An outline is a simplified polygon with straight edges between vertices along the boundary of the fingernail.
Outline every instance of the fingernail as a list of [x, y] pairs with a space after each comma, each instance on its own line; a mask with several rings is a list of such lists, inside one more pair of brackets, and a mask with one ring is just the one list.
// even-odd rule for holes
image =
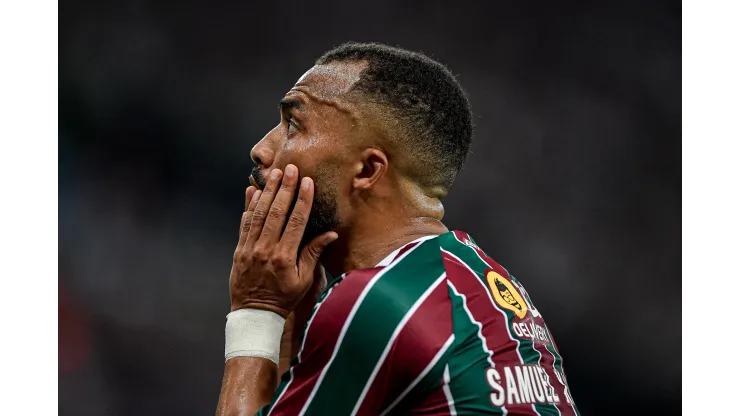
[[276, 180], [279, 178], [281, 171], [277, 169], [273, 169], [271, 173], [271, 179]]
[[307, 190], [309, 186], [310, 178], [306, 177], [304, 177], [301, 182], [301, 188], [305, 190]]
[[285, 172], [286, 176], [291, 177], [296, 173], [296, 168], [294, 165], [290, 164], [286, 166]]
[[252, 200], [258, 200], [262, 192], [261, 190], [257, 190], [253, 195]]

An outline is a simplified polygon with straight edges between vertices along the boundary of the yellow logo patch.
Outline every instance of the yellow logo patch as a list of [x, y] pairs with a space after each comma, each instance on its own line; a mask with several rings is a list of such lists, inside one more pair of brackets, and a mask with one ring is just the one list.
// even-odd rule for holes
[[493, 270], [489, 270], [486, 274], [487, 281], [492, 291], [494, 299], [498, 305], [515, 313], [517, 317], [522, 318], [527, 315], [527, 305], [523, 298], [515, 288], [512, 283]]

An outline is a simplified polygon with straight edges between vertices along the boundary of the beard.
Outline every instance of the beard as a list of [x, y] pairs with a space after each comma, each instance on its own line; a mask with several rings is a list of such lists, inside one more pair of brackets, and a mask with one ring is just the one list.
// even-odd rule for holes
[[[336, 175], [327, 168], [319, 168], [316, 175], [312, 176], [314, 183], [314, 195], [312, 205], [300, 245], [300, 249], [311, 241], [311, 240], [320, 235], [338, 228], [340, 224], [338, 216], [338, 207], [336, 194], [330, 184], [336, 184]], [[254, 167], [251, 173], [260, 189], [264, 190], [267, 181], [260, 171], [258, 167]], [[285, 221], [287, 226], [287, 220], [292, 213], [298, 198], [299, 188], [301, 177], [299, 177], [294, 196]]]

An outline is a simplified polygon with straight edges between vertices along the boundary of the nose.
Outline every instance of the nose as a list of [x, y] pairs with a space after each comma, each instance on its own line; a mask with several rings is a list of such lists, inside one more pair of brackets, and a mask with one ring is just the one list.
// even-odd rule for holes
[[260, 167], [265, 168], [272, 166], [274, 162], [275, 152], [271, 149], [269, 137], [271, 137], [269, 133], [259, 141], [252, 149], [250, 153], [251, 158], [255, 164]]

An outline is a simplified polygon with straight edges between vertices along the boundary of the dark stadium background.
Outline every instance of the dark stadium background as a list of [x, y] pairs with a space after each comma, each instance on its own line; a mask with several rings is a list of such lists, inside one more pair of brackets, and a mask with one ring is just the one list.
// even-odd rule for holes
[[59, 72], [59, 225], [60, 229], [59, 408], [61, 415], [201, 415], [214, 413], [222, 375], [224, 318], [228, 310], [228, 275], [251, 164], [249, 150], [278, 120], [277, 102], [320, 53], [346, 40], [380, 41], [428, 53], [449, 66], [469, 93], [477, 119], [472, 154], [446, 202], [448, 227], [469, 231], [481, 246], [525, 284], [553, 332], [561, 350], [574, 397], [584, 415], [678, 414], [681, 399], [680, 269], [681, 7], [679, 2], [498, 2], [461, 0], [446, 3], [426, 1], [214, 2], [90, 1], [72, 0], [60, 3]]

